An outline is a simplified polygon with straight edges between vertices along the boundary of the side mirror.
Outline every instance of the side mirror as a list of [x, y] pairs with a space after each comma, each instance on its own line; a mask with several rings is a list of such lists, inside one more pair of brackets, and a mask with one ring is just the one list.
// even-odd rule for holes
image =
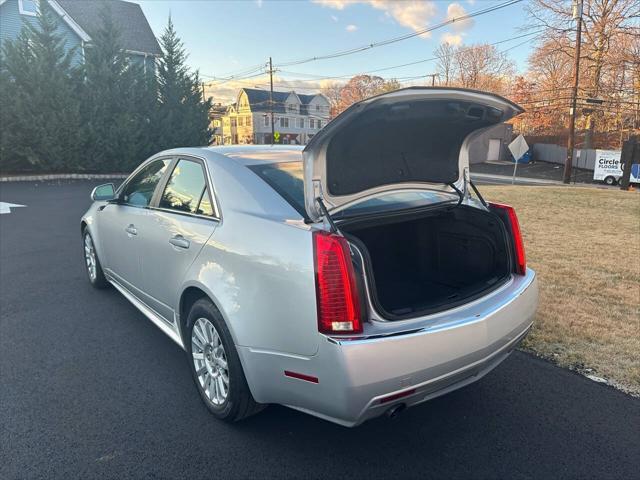
[[115, 191], [115, 187], [113, 183], [108, 183], [95, 187], [91, 193], [91, 199], [94, 201], [110, 201], [116, 199]]

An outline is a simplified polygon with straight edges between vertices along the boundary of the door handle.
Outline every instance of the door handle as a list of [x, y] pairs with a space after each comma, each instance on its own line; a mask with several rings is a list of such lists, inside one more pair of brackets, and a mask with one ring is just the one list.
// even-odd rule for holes
[[137, 230], [133, 224], [131, 224], [125, 228], [125, 230], [129, 236], [132, 236], [137, 235]]
[[190, 245], [190, 241], [186, 239], [181, 235], [176, 235], [169, 240], [169, 243], [176, 247], [183, 249], [188, 249]]

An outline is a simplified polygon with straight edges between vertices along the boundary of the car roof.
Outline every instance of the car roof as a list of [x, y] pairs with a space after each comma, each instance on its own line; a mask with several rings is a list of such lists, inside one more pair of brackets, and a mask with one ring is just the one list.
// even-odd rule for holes
[[218, 163], [230, 160], [242, 165], [254, 165], [258, 164], [302, 161], [302, 156], [303, 146], [289, 145], [235, 145], [231, 146], [198, 147], [194, 148], [179, 148], [168, 150], [157, 155], [189, 155], [203, 157]]

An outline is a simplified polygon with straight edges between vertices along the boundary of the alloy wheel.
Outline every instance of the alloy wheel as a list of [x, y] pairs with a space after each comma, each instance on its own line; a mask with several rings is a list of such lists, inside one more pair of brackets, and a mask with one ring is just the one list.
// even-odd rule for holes
[[96, 255], [94, 245], [90, 234], [86, 233], [84, 239], [85, 260], [89, 276], [92, 282], [96, 280], [97, 271], [96, 266]]
[[219, 406], [225, 402], [229, 393], [229, 374], [226, 353], [219, 334], [212, 322], [206, 318], [198, 318], [194, 324], [191, 337], [192, 347], [192, 355], [197, 378], [205, 394], [212, 404]]

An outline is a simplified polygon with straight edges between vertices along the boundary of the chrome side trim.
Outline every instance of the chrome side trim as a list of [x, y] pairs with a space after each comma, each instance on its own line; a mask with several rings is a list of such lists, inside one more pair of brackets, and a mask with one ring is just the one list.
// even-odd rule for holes
[[111, 284], [128, 300], [142, 313], [162, 331], [181, 347], [184, 351], [185, 348], [180, 335], [164, 321], [161, 317], [122, 286], [112, 277], [108, 278], [108, 279]]
[[177, 215], [193, 217], [208, 220], [213, 222], [220, 223], [220, 219], [214, 216], [209, 216], [205, 215], [179, 211], [165, 208], [155, 207], [146, 207], [151, 211], [158, 211]]

